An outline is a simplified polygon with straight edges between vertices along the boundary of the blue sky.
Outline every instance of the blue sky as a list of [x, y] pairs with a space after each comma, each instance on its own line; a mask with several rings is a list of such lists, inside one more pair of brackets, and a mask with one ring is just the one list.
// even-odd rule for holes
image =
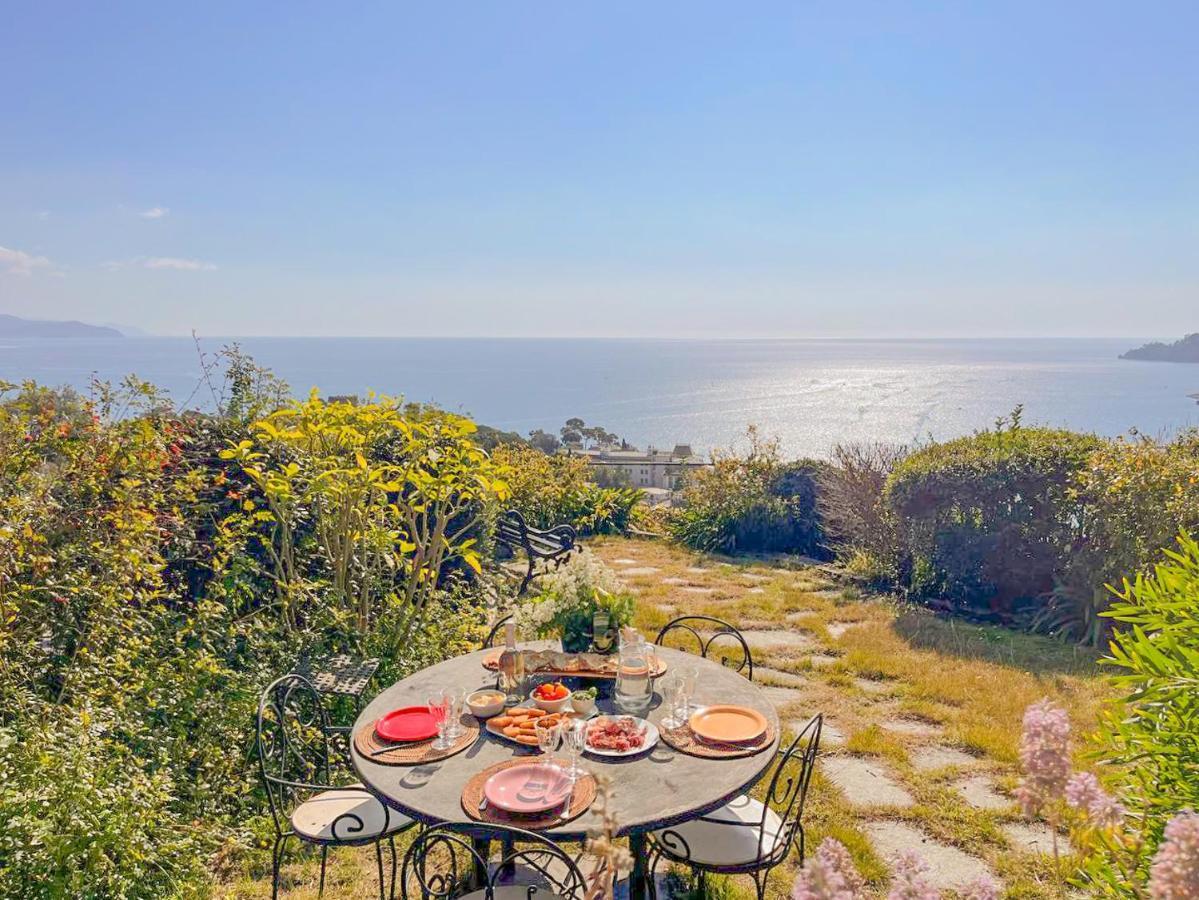
[[1166, 335], [1199, 329], [1199, 4], [1188, 3], [801, 3], [179, 4], [42, 4], [8, 4], [0, 31], [0, 75], [6, 87], [0, 143], [0, 312], [134, 324], [158, 333], [389, 335], [793, 336]]

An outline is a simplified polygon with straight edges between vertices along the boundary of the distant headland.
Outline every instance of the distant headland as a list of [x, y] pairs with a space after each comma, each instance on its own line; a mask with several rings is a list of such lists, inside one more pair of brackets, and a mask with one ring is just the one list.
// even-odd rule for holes
[[90, 325], [77, 321], [63, 321], [31, 320], [0, 313], [0, 338], [122, 338], [126, 336], [120, 331], [111, 327]]
[[1173, 343], [1151, 342], [1121, 354], [1120, 359], [1152, 361], [1161, 361], [1199, 363], [1199, 333], [1193, 333]]

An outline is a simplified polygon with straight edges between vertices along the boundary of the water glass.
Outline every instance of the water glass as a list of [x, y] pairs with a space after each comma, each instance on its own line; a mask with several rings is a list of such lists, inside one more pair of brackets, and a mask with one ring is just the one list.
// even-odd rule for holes
[[682, 680], [678, 674], [672, 674], [660, 681], [660, 691], [667, 717], [662, 720], [662, 725], [668, 729], [680, 728], [684, 724], [679, 715], [679, 698], [682, 691]]
[[430, 696], [427, 701], [427, 705], [437, 730], [437, 738], [432, 745], [433, 750], [446, 750], [450, 745], [446, 732], [449, 702], [447, 696], [443, 691]]
[[465, 730], [462, 724], [461, 719], [465, 705], [466, 692], [463, 688], [453, 687], [445, 689], [444, 693], [447, 703], [447, 717], [446, 738], [452, 740], [461, 736]]
[[683, 666], [678, 673], [681, 680], [683, 697], [682, 704], [683, 715], [688, 716], [696, 708], [692, 703], [696, 695], [698, 669], [694, 666]]
[[534, 728], [539, 748], [545, 755], [547, 763], [556, 763], [554, 756], [560, 748], [562, 740], [562, 725], [558, 724], [548, 725], [538, 720]]
[[572, 783], [577, 781], [584, 774], [582, 769], [579, 765], [579, 757], [586, 747], [587, 723], [583, 721], [566, 720], [561, 726], [565, 748], [571, 760], [571, 764], [567, 773]]

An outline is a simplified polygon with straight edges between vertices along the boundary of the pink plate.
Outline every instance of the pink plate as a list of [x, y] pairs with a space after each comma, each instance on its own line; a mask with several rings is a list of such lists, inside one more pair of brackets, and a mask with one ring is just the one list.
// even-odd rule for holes
[[484, 784], [484, 795], [488, 803], [500, 809], [511, 813], [524, 814], [540, 813], [563, 805], [570, 794], [572, 785], [568, 777], [558, 766], [544, 763], [530, 763], [504, 769], [492, 775]]

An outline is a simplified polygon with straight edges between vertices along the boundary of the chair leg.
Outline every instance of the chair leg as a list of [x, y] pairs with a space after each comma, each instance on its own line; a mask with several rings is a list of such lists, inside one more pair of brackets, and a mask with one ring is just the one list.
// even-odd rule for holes
[[395, 900], [396, 894], [397, 866], [397, 852], [393, 835], [389, 835], [388, 840], [390, 849], [391, 867], [391, 875], [389, 895], [389, 900]]
[[279, 891], [279, 884], [283, 857], [286, 847], [287, 839], [290, 835], [278, 835], [275, 840], [272, 850], [272, 900], [277, 900]]
[[321, 850], [321, 857], [320, 876], [318, 892], [318, 897], [323, 897], [323, 892], [325, 887], [328, 851], [328, 845], [322, 845]]
[[753, 875], [757, 896], [757, 900], [764, 900], [768, 880], [769, 870], [759, 872], [755, 872]]
[[382, 840], [380, 839], [374, 843], [376, 856], [377, 871], [379, 886], [379, 900], [386, 900], [382, 847]]

